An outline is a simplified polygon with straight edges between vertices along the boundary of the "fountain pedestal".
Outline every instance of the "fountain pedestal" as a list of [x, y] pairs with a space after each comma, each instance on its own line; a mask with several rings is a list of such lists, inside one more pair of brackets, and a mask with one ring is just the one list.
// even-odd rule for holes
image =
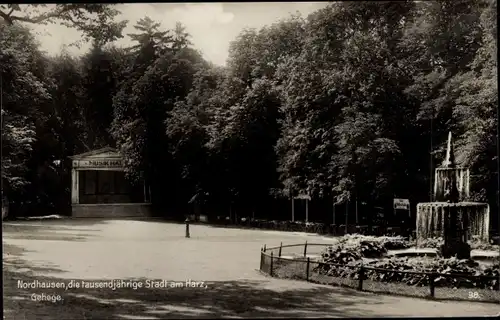
[[441, 253], [443, 257], [448, 258], [455, 256], [459, 259], [470, 259], [470, 247], [467, 243], [466, 235], [466, 231], [464, 228], [464, 215], [459, 215], [457, 206], [453, 204], [449, 208], [448, 213], [448, 217], [445, 217], [444, 232], [444, 243], [441, 249]]
[[443, 257], [448, 258], [455, 257], [458, 259], [470, 259], [470, 253], [471, 249], [469, 245], [467, 243], [459, 241], [447, 241], [441, 248], [441, 253]]

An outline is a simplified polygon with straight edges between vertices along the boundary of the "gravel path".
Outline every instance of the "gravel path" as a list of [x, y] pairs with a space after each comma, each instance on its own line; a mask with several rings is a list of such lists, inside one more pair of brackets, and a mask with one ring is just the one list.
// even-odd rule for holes
[[[191, 226], [191, 239], [184, 238], [185, 225], [153, 221], [115, 220], [58, 220], [54, 221], [31, 221], [3, 224], [4, 259], [4, 304], [6, 319], [59, 319], [63, 318], [84, 319], [98, 318], [127, 319], [146, 319], [220, 317], [376, 317], [389, 316], [475, 316], [494, 315], [500, 312], [500, 305], [465, 302], [441, 302], [418, 299], [378, 295], [347, 289], [316, 285], [309, 283], [268, 278], [257, 272], [261, 246], [298, 243], [332, 243], [335, 239], [307, 234], [220, 228], [197, 225]], [[146, 286], [153, 280], [159, 285], [182, 281], [184, 288], [121, 288], [114, 290], [107, 288], [37, 289], [19, 288], [18, 279], [28, 283], [34, 280], [67, 283], [71, 281], [102, 284], [104, 280], [120, 279]], [[32, 301], [35, 297], [46, 299], [48, 295], [60, 296], [61, 301]], [[283, 250], [283, 254], [301, 252], [296, 249]], [[309, 252], [313, 253], [321, 248], [310, 247]], [[204, 282], [195, 288], [193, 282]], [[186, 280], [191, 280], [191, 284], [186, 287]]]

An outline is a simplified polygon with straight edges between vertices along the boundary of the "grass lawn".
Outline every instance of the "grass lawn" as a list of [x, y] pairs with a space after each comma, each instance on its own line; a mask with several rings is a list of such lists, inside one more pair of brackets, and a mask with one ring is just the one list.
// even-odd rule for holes
[[[443, 302], [379, 295], [342, 288], [265, 277], [256, 271], [259, 265], [260, 249], [265, 243], [269, 246], [304, 242], [329, 243], [335, 239], [307, 234], [220, 228], [198, 225], [191, 226], [191, 239], [184, 238], [185, 225], [158, 221], [106, 220], [65, 220], [9, 222], [3, 224], [4, 274], [4, 319], [137, 319], [247, 317], [367, 317], [400, 316], [467, 316], [494, 315], [500, 313], [500, 305], [465, 302]], [[18, 284], [40, 283], [81, 283], [98, 285], [114, 279], [137, 285], [142, 284], [143, 288], [69, 288], [23, 288]], [[161, 287], [167, 280], [167, 288], [146, 288], [154, 279]], [[303, 248], [289, 248], [281, 254], [300, 253]], [[203, 286], [186, 285], [186, 281], [203, 282]], [[34, 301], [56, 296], [60, 301]], [[182, 283], [184, 287], [168, 287], [173, 282]], [[307, 253], [315, 253], [311, 246]]]

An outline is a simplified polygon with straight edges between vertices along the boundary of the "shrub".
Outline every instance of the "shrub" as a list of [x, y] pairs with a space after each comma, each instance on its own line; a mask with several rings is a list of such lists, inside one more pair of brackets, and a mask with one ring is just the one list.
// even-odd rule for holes
[[[434, 280], [436, 286], [440, 287], [459, 288], [479, 288], [495, 290], [499, 290], [500, 264], [498, 262], [491, 266], [482, 268], [476, 263], [470, 260], [459, 260], [455, 258], [446, 259], [404, 258], [393, 258], [389, 259], [377, 260], [363, 264], [366, 268], [365, 277], [370, 280], [391, 283], [399, 282], [414, 286], [429, 286], [429, 278], [427, 274], [431, 272], [439, 275]], [[359, 268], [364, 262], [360, 259], [358, 260], [351, 260], [348, 266], [324, 264], [312, 271], [331, 276], [356, 279], [358, 278]], [[370, 267], [382, 269], [388, 270], [384, 271], [370, 269]], [[421, 274], [416, 273], [406, 273], [403, 271], [422, 272]], [[467, 277], [468, 276], [475, 276], [475, 278]]]
[[387, 249], [384, 246], [384, 242], [381, 238], [358, 235], [348, 235], [340, 238], [337, 243], [327, 247], [322, 254], [322, 261], [327, 263], [342, 264], [348, 264], [364, 258], [378, 258], [387, 253]]
[[497, 252], [500, 251], [500, 246], [493, 243], [493, 241], [490, 242], [492, 243], [487, 243], [481, 240], [476, 237], [472, 237], [474, 238], [468, 242], [471, 248], [471, 249], [482, 250], [492, 250]]
[[[444, 242], [443, 238], [439, 237], [437, 238], [429, 238], [422, 240], [418, 242], [418, 246], [422, 248], [429, 248], [440, 249]], [[413, 244], [411, 245], [416, 246], [417, 244], [417, 242], [415, 241], [411, 243]]]
[[393, 250], [406, 249], [411, 247], [411, 243], [407, 240], [404, 238], [400, 236], [394, 236], [392, 237], [381, 237], [382, 245], [388, 250]]
[[360, 260], [362, 257], [360, 251], [352, 248], [346, 247], [341, 245], [337, 246], [329, 246], [322, 254], [322, 261], [327, 263], [340, 264], [348, 264]]
[[324, 262], [335, 263], [344, 263], [344, 261], [352, 261], [363, 258], [379, 258], [386, 254], [388, 250], [403, 249], [410, 247], [410, 243], [402, 237], [380, 237], [359, 235], [355, 234], [356, 235], [348, 235], [341, 237], [337, 243], [327, 248], [322, 256]]

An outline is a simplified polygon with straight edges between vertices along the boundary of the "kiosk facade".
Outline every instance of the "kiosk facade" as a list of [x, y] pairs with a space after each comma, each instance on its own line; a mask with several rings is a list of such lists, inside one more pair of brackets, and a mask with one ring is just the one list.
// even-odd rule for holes
[[132, 183], [125, 178], [125, 173], [123, 167], [123, 158], [115, 149], [108, 147], [81, 154], [70, 157], [72, 160], [72, 185], [71, 189], [72, 211], [72, 217], [97, 217], [101, 218], [116, 217], [144, 217], [150, 215], [150, 192], [148, 184], [143, 180], [137, 183]]

